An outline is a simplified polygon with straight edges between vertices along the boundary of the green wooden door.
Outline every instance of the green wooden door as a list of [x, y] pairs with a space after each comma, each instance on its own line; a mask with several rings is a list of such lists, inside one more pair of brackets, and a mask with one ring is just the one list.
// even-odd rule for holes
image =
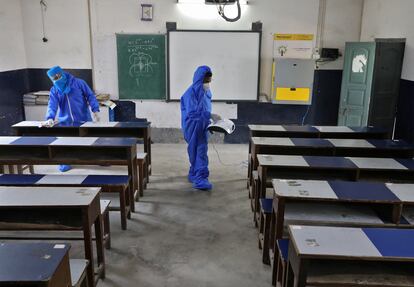
[[366, 126], [368, 122], [370, 99], [372, 89], [373, 73], [375, 61], [375, 52], [376, 46], [374, 42], [365, 43], [365, 42], [346, 43], [341, 93], [338, 118], [338, 125], [353, 126]]
[[117, 44], [118, 77], [119, 95], [119, 99], [166, 99], [166, 77], [165, 60], [166, 56], [165, 49], [165, 35], [116, 34]]

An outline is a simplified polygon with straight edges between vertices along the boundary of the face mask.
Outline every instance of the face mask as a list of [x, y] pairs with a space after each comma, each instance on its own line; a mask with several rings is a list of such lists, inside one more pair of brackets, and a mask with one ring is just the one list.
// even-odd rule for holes
[[206, 91], [210, 90], [210, 83], [204, 83], [203, 85], [203, 89]]
[[54, 85], [58, 88], [59, 91], [64, 92], [65, 92], [66, 87], [67, 83], [67, 81], [66, 77], [61, 77], [60, 79], [53, 81]]
[[55, 87], [62, 93], [69, 93], [70, 91], [70, 86], [68, 85], [68, 81], [66, 75], [62, 73], [60, 77], [59, 78], [55, 80], [52, 77], [51, 79]]

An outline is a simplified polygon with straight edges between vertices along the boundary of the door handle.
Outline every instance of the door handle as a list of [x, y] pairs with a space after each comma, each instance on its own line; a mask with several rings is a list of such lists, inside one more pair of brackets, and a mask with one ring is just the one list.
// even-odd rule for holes
[[343, 110], [343, 114], [342, 112], [343, 115], [344, 117], [347, 111], [347, 108], [344, 108]]

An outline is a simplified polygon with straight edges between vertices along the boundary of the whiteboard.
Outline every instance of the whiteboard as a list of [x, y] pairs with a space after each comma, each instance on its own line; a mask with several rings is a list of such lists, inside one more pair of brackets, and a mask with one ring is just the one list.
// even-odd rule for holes
[[211, 90], [213, 97], [213, 101], [245, 101], [258, 100], [259, 80], [260, 40], [261, 36], [260, 32], [240, 31], [169, 31], [168, 39], [169, 65], [169, 100], [179, 100], [183, 94], [192, 83], [193, 74], [197, 67], [203, 65], [207, 65], [212, 69], [213, 77], [211, 85]]

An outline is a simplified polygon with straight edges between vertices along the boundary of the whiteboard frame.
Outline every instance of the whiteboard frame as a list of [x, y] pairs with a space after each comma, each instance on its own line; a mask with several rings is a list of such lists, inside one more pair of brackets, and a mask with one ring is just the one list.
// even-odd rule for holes
[[167, 92], [167, 102], [171, 101], [172, 102], [177, 102], [181, 100], [177, 99], [171, 99], [170, 94], [170, 36], [170, 32], [201, 32], [199, 33], [208, 32], [231, 33], [257, 33], [259, 37], [258, 49], [259, 53], [258, 58], [258, 71], [257, 76], [258, 74], [257, 85], [257, 94], [255, 100], [246, 100], [228, 99], [216, 100], [212, 99], [213, 102], [224, 102], [228, 103], [241, 102], [258, 102], [260, 94], [261, 62], [262, 35], [262, 31], [248, 30], [208, 30], [186, 29], [179, 30], [173, 29], [175, 30], [168, 30], [167, 33]]

